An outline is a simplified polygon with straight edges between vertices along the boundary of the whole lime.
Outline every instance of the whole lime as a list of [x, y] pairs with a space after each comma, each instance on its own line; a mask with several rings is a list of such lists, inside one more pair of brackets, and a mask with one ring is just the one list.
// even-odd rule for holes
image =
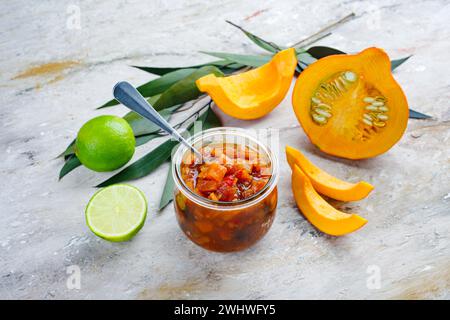
[[103, 115], [92, 119], [85, 123], [79, 131], [76, 139], [75, 150], [75, 154], [83, 165], [92, 170], [101, 172], [114, 170], [126, 164], [133, 156], [135, 149], [135, 138], [132, 129], [126, 120], [116, 116], [108, 115]]

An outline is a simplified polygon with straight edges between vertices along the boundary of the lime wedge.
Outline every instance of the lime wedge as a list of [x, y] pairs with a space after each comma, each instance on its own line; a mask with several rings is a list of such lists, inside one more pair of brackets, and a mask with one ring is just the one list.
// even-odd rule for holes
[[147, 202], [143, 193], [138, 189], [132, 186], [124, 184], [116, 184], [102, 189], [95, 193], [90, 200], [86, 208], [86, 223], [93, 233], [106, 240], [115, 242], [126, 241], [132, 238], [144, 225], [147, 213]]

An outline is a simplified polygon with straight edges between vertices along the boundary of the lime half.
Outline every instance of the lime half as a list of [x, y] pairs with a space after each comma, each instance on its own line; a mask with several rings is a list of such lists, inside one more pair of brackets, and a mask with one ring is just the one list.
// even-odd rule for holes
[[106, 240], [116, 242], [125, 241], [131, 239], [144, 225], [147, 213], [147, 202], [143, 193], [135, 187], [124, 184], [116, 184], [102, 189], [95, 193], [90, 200], [86, 208], [86, 223], [93, 233]]

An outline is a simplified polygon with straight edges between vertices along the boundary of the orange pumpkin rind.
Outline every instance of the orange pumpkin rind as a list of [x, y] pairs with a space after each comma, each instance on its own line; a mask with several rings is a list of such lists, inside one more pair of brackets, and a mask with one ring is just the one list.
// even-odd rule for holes
[[238, 74], [226, 77], [217, 77], [212, 74], [202, 77], [195, 82], [200, 91], [208, 93], [218, 107], [226, 114], [235, 118], [245, 120], [256, 119], [264, 116], [270, 112], [283, 100], [289, 89], [294, 74], [297, 61], [295, 49], [289, 48], [274, 55], [270, 62], [262, 66], [252, 70]]
[[359, 159], [375, 157], [389, 150], [402, 136], [406, 129], [408, 118], [408, 106], [406, 98], [401, 88], [392, 76], [389, 57], [383, 50], [376, 48], [369, 48], [355, 55], [333, 55], [320, 59], [309, 66], [302, 72], [296, 81], [292, 96], [292, 102], [295, 113], [304, 131], [314, 145], [324, 152], [336, 156], [351, 159]]
[[286, 154], [287, 160], [292, 170], [294, 169], [295, 165], [299, 166], [302, 170], [309, 178], [315, 190], [316, 190], [321, 194], [340, 201], [356, 201], [365, 198], [374, 188], [372, 185], [364, 181], [361, 181], [357, 183], [350, 183], [337, 178], [329, 174], [316, 166], [302, 153], [298, 150], [289, 146], [286, 146]]
[[297, 205], [308, 221], [321, 231], [327, 234], [335, 236], [341, 236], [355, 231], [359, 229], [367, 223], [367, 220], [355, 214], [348, 214], [336, 209], [326, 202], [316, 191], [307, 175], [296, 165], [294, 165], [292, 176], [292, 188]]

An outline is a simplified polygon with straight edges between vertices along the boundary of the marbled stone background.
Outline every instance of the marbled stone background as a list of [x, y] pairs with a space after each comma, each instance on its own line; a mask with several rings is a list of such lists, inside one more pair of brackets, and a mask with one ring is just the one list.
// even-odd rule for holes
[[[260, 299], [317, 298], [321, 299], [374, 298], [450, 298], [450, 109], [449, 105], [450, 89], [450, 4], [449, 0], [419, 1], [353, 1], [349, 0], [283, 1], [118, 1], [16, 1], [0, 2], [0, 155], [0, 298], [49, 299], [105, 298], [134, 299], [171, 298], [225, 298]], [[120, 106], [100, 111], [94, 109], [111, 97], [111, 88], [120, 79], [139, 85], [153, 77], [128, 65], [186, 65], [211, 60], [197, 50], [255, 53], [261, 52], [239, 32], [224, 22], [229, 19], [270, 40], [287, 45], [303, 38], [353, 11], [356, 17], [319, 42], [353, 53], [371, 45], [382, 47], [394, 58], [414, 55], [409, 61], [397, 69], [395, 76], [406, 92], [411, 107], [434, 116], [430, 121], [410, 120], [408, 129], [402, 140], [385, 155], [365, 161], [345, 161], [326, 156], [310, 145], [295, 119], [289, 97], [270, 115], [258, 121], [242, 122], [222, 116], [225, 125], [252, 128], [270, 127], [279, 129], [281, 134], [280, 156], [281, 162], [280, 196], [277, 217], [268, 235], [254, 247], [241, 253], [219, 254], [204, 251], [187, 240], [178, 228], [171, 205], [160, 213], [156, 211], [167, 167], [133, 183], [144, 191], [149, 200], [149, 215], [145, 226], [132, 242], [113, 244], [95, 237], [84, 224], [84, 207], [94, 191], [93, 186], [108, 176], [79, 168], [59, 182], [57, 176], [63, 161], [55, 158], [74, 137], [79, 127], [90, 118], [105, 113], [122, 115], [127, 111]], [[317, 231], [298, 213], [290, 189], [290, 172], [283, 155], [284, 144], [302, 148], [313, 161], [335, 175], [353, 182], [363, 178], [377, 186], [372, 195], [363, 201], [342, 205], [347, 210], [357, 212], [370, 221], [358, 232], [339, 238], [329, 237]], [[81, 271], [81, 289], [67, 288], [67, 267], [77, 265]], [[366, 286], [372, 270], [380, 270], [380, 289]], [[48, 63], [62, 63], [52, 70], [32, 69]], [[154, 143], [139, 148], [135, 159], [150, 150]], [[78, 9], [80, 13], [79, 29], [72, 23]]]

